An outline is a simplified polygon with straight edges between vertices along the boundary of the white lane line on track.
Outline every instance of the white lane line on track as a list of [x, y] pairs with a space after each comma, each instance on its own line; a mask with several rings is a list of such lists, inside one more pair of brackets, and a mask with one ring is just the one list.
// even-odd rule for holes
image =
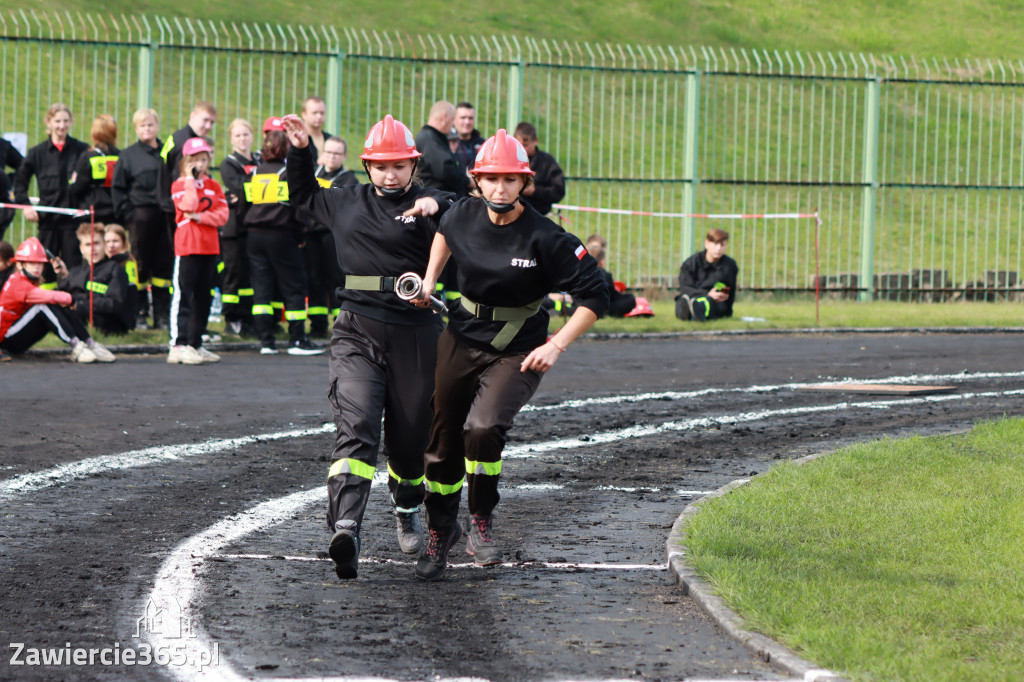
[[1024, 378], [1024, 371], [1016, 372], [988, 372], [891, 376], [883, 378], [850, 378], [817, 382], [788, 383], [773, 385], [755, 385], [731, 388], [708, 388], [691, 391], [630, 394], [593, 398], [568, 400], [552, 405], [527, 405], [520, 411], [525, 412], [570, 409], [594, 405], [602, 405], [651, 401], [669, 401], [689, 399], [724, 393], [764, 393], [787, 389], [796, 389], [819, 386], [823, 383], [834, 384], [868, 383], [897, 384], [944, 381], [958, 381], [963, 382], [975, 380], [1001, 378]]
[[[183, 617], [191, 617], [197, 624], [195, 638], [188, 640], [192, 659], [196, 659], [200, 653], [212, 651], [213, 647], [200, 617], [202, 602], [199, 585], [204, 565], [227, 545], [257, 531], [266, 529], [292, 517], [304, 507], [324, 498], [324, 489], [317, 488], [262, 503], [240, 514], [230, 516], [178, 545], [161, 565], [154, 586], [143, 608], [151, 601], [161, 608], [175, 600], [181, 607]], [[518, 446], [518, 457], [535, 457], [523, 451], [530, 447], [541, 447], [550, 450], [584, 447], [614, 440], [682, 429], [704, 424], [749, 422], [770, 417], [858, 408], [885, 409], [894, 406], [1024, 394], [1024, 389], [1017, 390], [929, 396], [849, 403], [835, 405], [750, 412], [708, 420], [691, 420], [642, 429], [624, 429], [606, 433], [601, 441], [592, 436], [588, 440], [568, 439], [530, 446]], [[223, 659], [218, 666], [200, 671], [185, 667], [171, 667], [166, 670], [179, 680], [222, 680], [236, 682], [243, 679]], [[160, 633], [148, 633], [148, 639], [154, 648], [180, 644], [182, 640], [170, 640]], [[383, 472], [378, 472], [373, 485], [380, 485]], [[369, 678], [336, 678], [347, 682]]]
[[1024, 389], [940, 395], [873, 401], [844, 402], [832, 404], [754, 411], [732, 415], [723, 415], [668, 422], [657, 425], [641, 425], [578, 437], [566, 438], [531, 444], [524, 444], [506, 448], [502, 459], [525, 459], [537, 457], [544, 453], [561, 450], [584, 448], [624, 440], [717, 425], [730, 425], [752, 422], [775, 417], [821, 413], [852, 409], [888, 409], [895, 406], [970, 400], [980, 398], [1012, 396], [1024, 394]]
[[[668, 564], [623, 564], [533, 561], [522, 561], [520, 562], [505, 562], [491, 566], [503, 566], [509, 568], [544, 568], [560, 570], [629, 571], [639, 570], [658, 571], [668, 571]], [[208, 561], [234, 560], [270, 560], [304, 562], [332, 562], [328, 558], [266, 554], [218, 554], [208, 557]], [[414, 559], [403, 560], [377, 557], [360, 557], [358, 563], [414, 566]], [[478, 568], [485, 569], [491, 567], [478, 565], [473, 562], [447, 564], [452, 568]]]
[[319, 427], [269, 433], [242, 437], [212, 440], [198, 443], [158, 446], [111, 455], [98, 456], [19, 476], [0, 482], [0, 503], [12, 499], [17, 495], [34, 492], [111, 470], [131, 468], [172, 460], [176, 460], [238, 448], [260, 442], [311, 436], [332, 432], [335, 428], [333, 424], [325, 424]]

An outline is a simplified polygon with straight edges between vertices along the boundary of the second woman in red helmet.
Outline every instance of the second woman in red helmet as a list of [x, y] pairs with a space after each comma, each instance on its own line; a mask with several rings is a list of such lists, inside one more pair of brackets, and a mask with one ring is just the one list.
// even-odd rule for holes
[[411, 555], [419, 552], [423, 535], [417, 511], [423, 498], [423, 453], [427, 443], [431, 414], [429, 404], [433, 393], [439, 319], [432, 311], [417, 308], [396, 296], [394, 283], [404, 272], [424, 272], [439, 217], [453, 201], [455, 195], [422, 188], [412, 182], [419, 154], [409, 128], [389, 115], [370, 129], [361, 157], [371, 183], [323, 189], [315, 178], [315, 157], [309, 146], [308, 132], [299, 116], [287, 115], [282, 122], [292, 144], [288, 157], [288, 190], [292, 203], [308, 210], [333, 231], [344, 284], [337, 290], [341, 310], [334, 324], [331, 345], [329, 398], [337, 427], [333, 459], [328, 475], [328, 524], [333, 533], [328, 550], [340, 579], [351, 579], [357, 576], [361, 524], [372, 482], [382, 435], [388, 464], [388, 483], [396, 513], [400, 550]]

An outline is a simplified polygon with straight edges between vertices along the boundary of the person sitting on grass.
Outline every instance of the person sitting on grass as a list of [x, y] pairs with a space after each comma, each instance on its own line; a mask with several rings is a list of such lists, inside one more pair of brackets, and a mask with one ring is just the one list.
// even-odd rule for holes
[[[91, 338], [85, 325], [78, 316], [66, 309], [74, 304], [71, 294], [65, 291], [51, 291], [40, 288], [43, 269], [49, 261], [42, 243], [34, 236], [20, 244], [14, 256], [17, 270], [7, 281], [0, 292], [0, 348], [12, 354], [22, 354], [51, 331], [71, 347], [71, 360], [78, 363], [113, 362], [116, 358], [110, 351]], [[53, 266], [63, 265], [57, 261]]]
[[117, 261], [107, 258], [104, 252], [104, 238], [105, 230], [103, 225], [82, 224], [76, 231], [84, 263], [67, 270], [59, 259], [55, 270], [60, 278], [58, 288], [71, 294], [74, 302], [73, 310], [84, 324], [90, 324], [90, 306], [92, 310], [92, 326], [108, 334], [123, 335], [134, 327], [136, 302], [133, 289], [127, 274]]
[[736, 261], [725, 255], [729, 233], [717, 228], [708, 231], [703, 249], [683, 262], [679, 276], [680, 293], [676, 297], [676, 315], [678, 319], [701, 321], [732, 316], [735, 297], [738, 268]]

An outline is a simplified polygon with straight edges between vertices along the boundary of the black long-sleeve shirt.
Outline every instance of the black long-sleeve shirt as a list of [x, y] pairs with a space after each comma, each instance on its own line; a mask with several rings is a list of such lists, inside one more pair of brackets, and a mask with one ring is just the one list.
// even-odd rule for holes
[[156, 208], [160, 206], [158, 195], [160, 189], [159, 180], [162, 167], [164, 163], [160, 153], [161, 142], [158, 138], [156, 148], [138, 141], [121, 151], [115, 168], [111, 191], [116, 215], [123, 221], [127, 221], [131, 216], [134, 208]]
[[92, 278], [90, 278], [90, 266], [88, 262], [71, 268], [67, 276], [59, 284], [59, 289], [72, 295], [76, 311], [83, 320], [88, 320], [88, 309], [91, 290], [96, 326], [106, 331], [114, 333], [122, 333], [133, 327], [137, 308], [135, 289], [120, 259], [105, 258], [92, 266]]
[[236, 151], [224, 158], [220, 165], [221, 183], [229, 208], [229, 215], [228, 222], [220, 228], [221, 237], [232, 238], [244, 235], [247, 229], [244, 223], [244, 217], [249, 205], [245, 200], [244, 186], [262, 160], [259, 152], [254, 152], [248, 160]]
[[533, 178], [535, 190], [531, 196], [523, 196], [522, 200], [532, 206], [544, 216], [551, 211], [552, 205], [561, 201], [566, 193], [565, 179], [563, 171], [552, 155], [537, 149], [534, 155], [529, 160], [530, 168], [536, 173]]
[[[522, 307], [544, 298], [550, 291], [569, 291], [577, 305], [589, 308], [599, 317], [606, 313], [609, 305], [608, 293], [598, 271], [597, 264], [580, 241], [528, 205], [519, 218], [507, 225], [496, 225], [490, 221], [483, 199], [470, 197], [460, 201], [446, 213], [439, 228], [459, 266], [458, 290], [472, 302], [497, 307]], [[472, 345], [493, 350], [490, 344], [506, 323], [477, 319], [460, 304], [452, 304], [449, 315], [451, 331]], [[509, 354], [530, 351], [546, 342], [549, 316], [546, 309], [540, 308], [522, 327], [503, 352]]]
[[159, 184], [158, 196], [161, 210], [172, 215], [176, 212], [171, 197], [171, 187], [173, 183], [179, 176], [179, 164], [182, 157], [182, 152], [185, 141], [198, 136], [189, 124], [174, 132], [161, 148], [160, 155], [164, 161], [164, 165], [161, 170]]
[[[407, 272], [425, 273], [430, 251], [438, 220], [455, 198], [451, 194], [422, 188], [414, 184], [403, 196], [392, 198], [378, 195], [372, 183], [329, 188], [320, 187], [315, 176], [314, 157], [308, 146], [304, 148], [291, 147], [287, 157], [289, 197], [293, 205], [312, 212], [317, 220], [330, 226], [334, 237], [340, 269], [344, 275], [397, 277]], [[398, 298], [394, 291], [382, 292], [352, 290], [341, 287], [337, 291], [342, 309], [388, 323], [417, 325], [437, 323], [436, 315], [430, 310], [416, 307]], [[433, 197], [439, 205], [439, 215], [408, 217], [401, 215], [423, 196]]]
[[105, 150], [98, 147], [91, 148], [80, 156], [75, 167], [74, 180], [69, 187], [69, 194], [73, 207], [88, 210], [92, 206], [97, 222], [107, 223], [115, 220], [115, 209], [112, 197], [113, 175], [120, 151], [115, 145]]
[[[16, 203], [30, 204], [28, 192], [31, 177], [36, 176], [39, 193], [39, 205], [70, 208], [69, 185], [69, 178], [78, 159], [88, 148], [87, 144], [70, 136], [65, 139], [63, 149], [58, 149], [49, 138], [29, 150], [15, 175], [14, 190]], [[39, 227], [53, 226], [68, 223], [70, 218], [60, 214], [39, 212]]]
[[680, 293], [693, 297], [705, 296], [718, 282], [722, 282], [725, 286], [729, 287], [729, 298], [725, 303], [731, 316], [733, 303], [735, 299], [737, 286], [738, 266], [735, 260], [724, 254], [716, 263], [709, 263], [706, 258], [706, 250], [701, 250], [684, 261], [681, 267], [679, 277]]
[[467, 169], [460, 166], [456, 157], [451, 151], [446, 136], [430, 125], [425, 125], [417, 134], [415, 138], [416, 148], [424, 155], [418, 159], [417, 172], [425, 188], [439, 189], [455, 193], [459, 197], [465, 196], [469, 190], [469, 179], [466, 173]]

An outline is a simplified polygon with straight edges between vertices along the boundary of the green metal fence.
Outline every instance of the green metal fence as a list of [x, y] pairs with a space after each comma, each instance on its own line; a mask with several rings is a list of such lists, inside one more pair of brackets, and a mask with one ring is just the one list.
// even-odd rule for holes
[[[386, 112], [418, 130], [435, 100], [473, 101], [484, 134], [527, 120], [538, 126], [541, 147], [556, 156], [569, 178], [566, 205], [636, 211], [629, 216], [562, 210], [564, 227], [583, 236], [598, 231], [610, 239], [609, 269], [632, 286], [672, 286], [681, 261], [701, 245], [703, 232], [715, 225], [731, 231], [730, 253], [740, 262], [741, 288], [774, 291], [806, 291], [816, 286], [815, 220], [663, 218], [638, 213], [713, 214], [820, 213], [820, 283], [838, 296], [945, 299], [1017, 296], [1024, 235], [1024, 66], [1019, 62], [928, 61], [868, 55], [729, 50], [671, 46], [581, 44], [510, 37], [415, 36], [323, 26], [224, 23], [151, 16], [121, 17], [0, 10], [0, 130], [26, 132], [31, 146], [44, 137], [42, 116], [50, 102], [65, 101], [78, 116], [73, 133], [84, 138], [92, 115], [111, 112], [121, 123], [121, 144], [132, 143], [131, 113], [141, 105], [158, 109], [165, 134], [183, 125], [195, 100], [210, 99], [220, 110], [215, 136], [218, 160], [229, 151], [225, 123], [238, 116], [260, 123], [266, 116], [295, 110], [309, 93], [327, 100], [327, 131], [347, 136], [356, 152], [368, 128]], [[8, 239], [18, 239], [32, 229], [18, 221]]]

